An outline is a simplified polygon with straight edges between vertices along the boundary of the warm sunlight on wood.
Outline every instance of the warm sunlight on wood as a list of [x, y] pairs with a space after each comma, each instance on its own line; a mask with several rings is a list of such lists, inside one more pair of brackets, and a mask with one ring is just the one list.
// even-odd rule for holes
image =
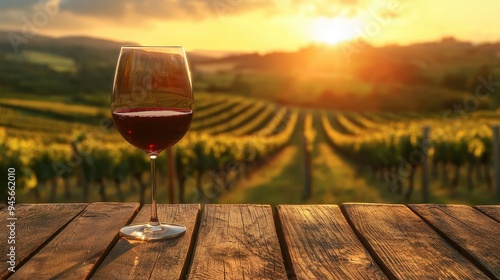
[[340, 17], [334, 18], [321, 18], [314, 20], [311, 28], [312, 38], [314, 41], [333, 45], [341, 42], [353, 39], [357, 36], [357, 32], [360, 28], [360, 24], [359, 20], [350, 18]]

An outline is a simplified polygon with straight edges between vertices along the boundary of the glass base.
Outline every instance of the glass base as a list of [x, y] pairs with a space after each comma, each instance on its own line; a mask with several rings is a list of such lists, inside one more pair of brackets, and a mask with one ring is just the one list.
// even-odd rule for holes
[[126, 239], [146, 241], [149, 240], [158, 240], [175, 238], [184, 234], [186, 230], [184, 226], [176, 224], [160, 224], [156, 226], [152, 226], [148, 224], [135, 224], [122, 227], [120, 231], [120, 235]]

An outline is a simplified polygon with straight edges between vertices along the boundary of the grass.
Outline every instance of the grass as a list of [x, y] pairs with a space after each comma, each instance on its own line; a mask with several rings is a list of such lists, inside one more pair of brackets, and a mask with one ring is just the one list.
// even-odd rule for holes
[[301, 203], [300, 197], [302, 189], [303, 175], [303, 167], [298, 160], [300, 156], [298, 147], [289, 145], [281, 151], [266, 165], [250, 175], [250, 177], [243, 180], [233, 189], [229, 192], [225, 193], [214, 202], [219, 203], [248, 203], [269, 204], [292, 203]]
[[76, 68], [75, 61], [71, 58], [66, 57], [50, 53], [45, 52], [25, 50], [18, 54], [7, 54], [7, 58], [10, 60], [26, 62], [36, 64], [43, 65], [47, 65], [51, 69], [58, 72], [76, 72]]
[[302, 146], [301, 134], [303, 127], [300, 121], [293, 137], [291, 144], [278, 153], [268, 164], [258, 170], [247, 179], [243, 180], [231, 191], [223, 194], [215, 203], [251, 203], [274, 204], [327, 203], [339, 203], [351, 201], [376, 202], [389, 202], [391, 198], [387, 194], [383, 195], [367, 180], [358, 174], [356, 170], [348, 164], [327, 145], [320, 129], [316, 128], [317, 136], [315, 141], [312, 161], [313, 177], [313, 196], [305, 202], [301, 197], [305, 180], [304, 167], [304, 156]]
[[[354, 77], [341, 75], [337, 73], [324, 73], [309, 71], [305, 71], [298, 73], [286, 73], [288, 74], [270, 72], [254, 71], [245, 72], [244, 75], [235, 75], [234, 71], [230, 73], [221, 73], [205, 72], [199, 75], [203, 77], [196, 82], [195, 87], [201, 89], [206, 89], [210, 83], [214, 87], [230, 89], [231, 85], [234, 87], [232, 90], [245, 97], [250, 96], [257, 98], [275, 101], [294, 101], [294, 104], [308, 104], [315, 100], [319, 99], [325, 91], [344, 94], [365, 95], [372, 91], [373, 85]], [[233, 84], [234, 80], [238, 79], [237, 83]]]
[[382, 193], [384, 189], [375, 187], [363, 176], [359, 176], [354, 168], [349, 165], [325, 143], [318, 143], [317, 149], [318, 153], [314, 159], [313, 163], [314, 177], [314, 184], [316, 187], [312, 199], [307, 202], [314, 203], [330, 203], [359, 202], [389, 202], [390, 200], [387, 195]]
[[65, 134], [67, 134], [74, 128], [78, 127], [90, 129], [98, 128], [98, 126], [103, 119], [111, 115], [108, 108], [85, 105], [72, 104], [61, 101], [34, 100], [19, 98], [0, 98], [0, 112], [4, 115], [0, 122], [0, 126], [5, 126], [9, 134], [14, 136], [33, 137], [36, 133], [40, 133], [51, 138], [59, 138]]
[[93, 106], [82, 105], [70, 104], [60, 101], [29, 100], [22, 99], [6, 98], [8, 99], [0, 98], [0, 105], [1, 105], [23, 109], [29, 109], [48, 112], [55, 112], [61, 114], [75, 114], [88, 116], [93, 117], [103, 113], [104, 110], [109, 111], [107, 108], [101, 108]]

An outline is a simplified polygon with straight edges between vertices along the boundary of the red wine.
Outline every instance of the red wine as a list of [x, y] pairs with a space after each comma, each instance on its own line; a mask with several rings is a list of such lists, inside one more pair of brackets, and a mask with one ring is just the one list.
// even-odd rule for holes
[[134, 146], [151, 154], [157, 154], [163, 150], [174, 145], [185, 135], [190, 126], [192, 118], [192, 110], [188, 109], [172, 108], [138, 108], [134, 109], [125, 109], [115, 110], [112, 114], [113, 120], [119, 132], [125, 140]]

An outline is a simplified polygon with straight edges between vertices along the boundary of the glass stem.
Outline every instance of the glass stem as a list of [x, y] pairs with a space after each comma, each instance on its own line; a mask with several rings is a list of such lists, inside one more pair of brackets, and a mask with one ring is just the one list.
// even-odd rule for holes
[[152, 185], [151, 186], [151, 194], [152, 198], [151, 205], [151, 216], [149, 224], [151, 226], [156, 226], [160, 225], [159, 221], [158, 220], [157, 210], [156, 195], [156, 174], [155, 169], [156, 155], [150, 155], [151, 171], [151, 181]]

